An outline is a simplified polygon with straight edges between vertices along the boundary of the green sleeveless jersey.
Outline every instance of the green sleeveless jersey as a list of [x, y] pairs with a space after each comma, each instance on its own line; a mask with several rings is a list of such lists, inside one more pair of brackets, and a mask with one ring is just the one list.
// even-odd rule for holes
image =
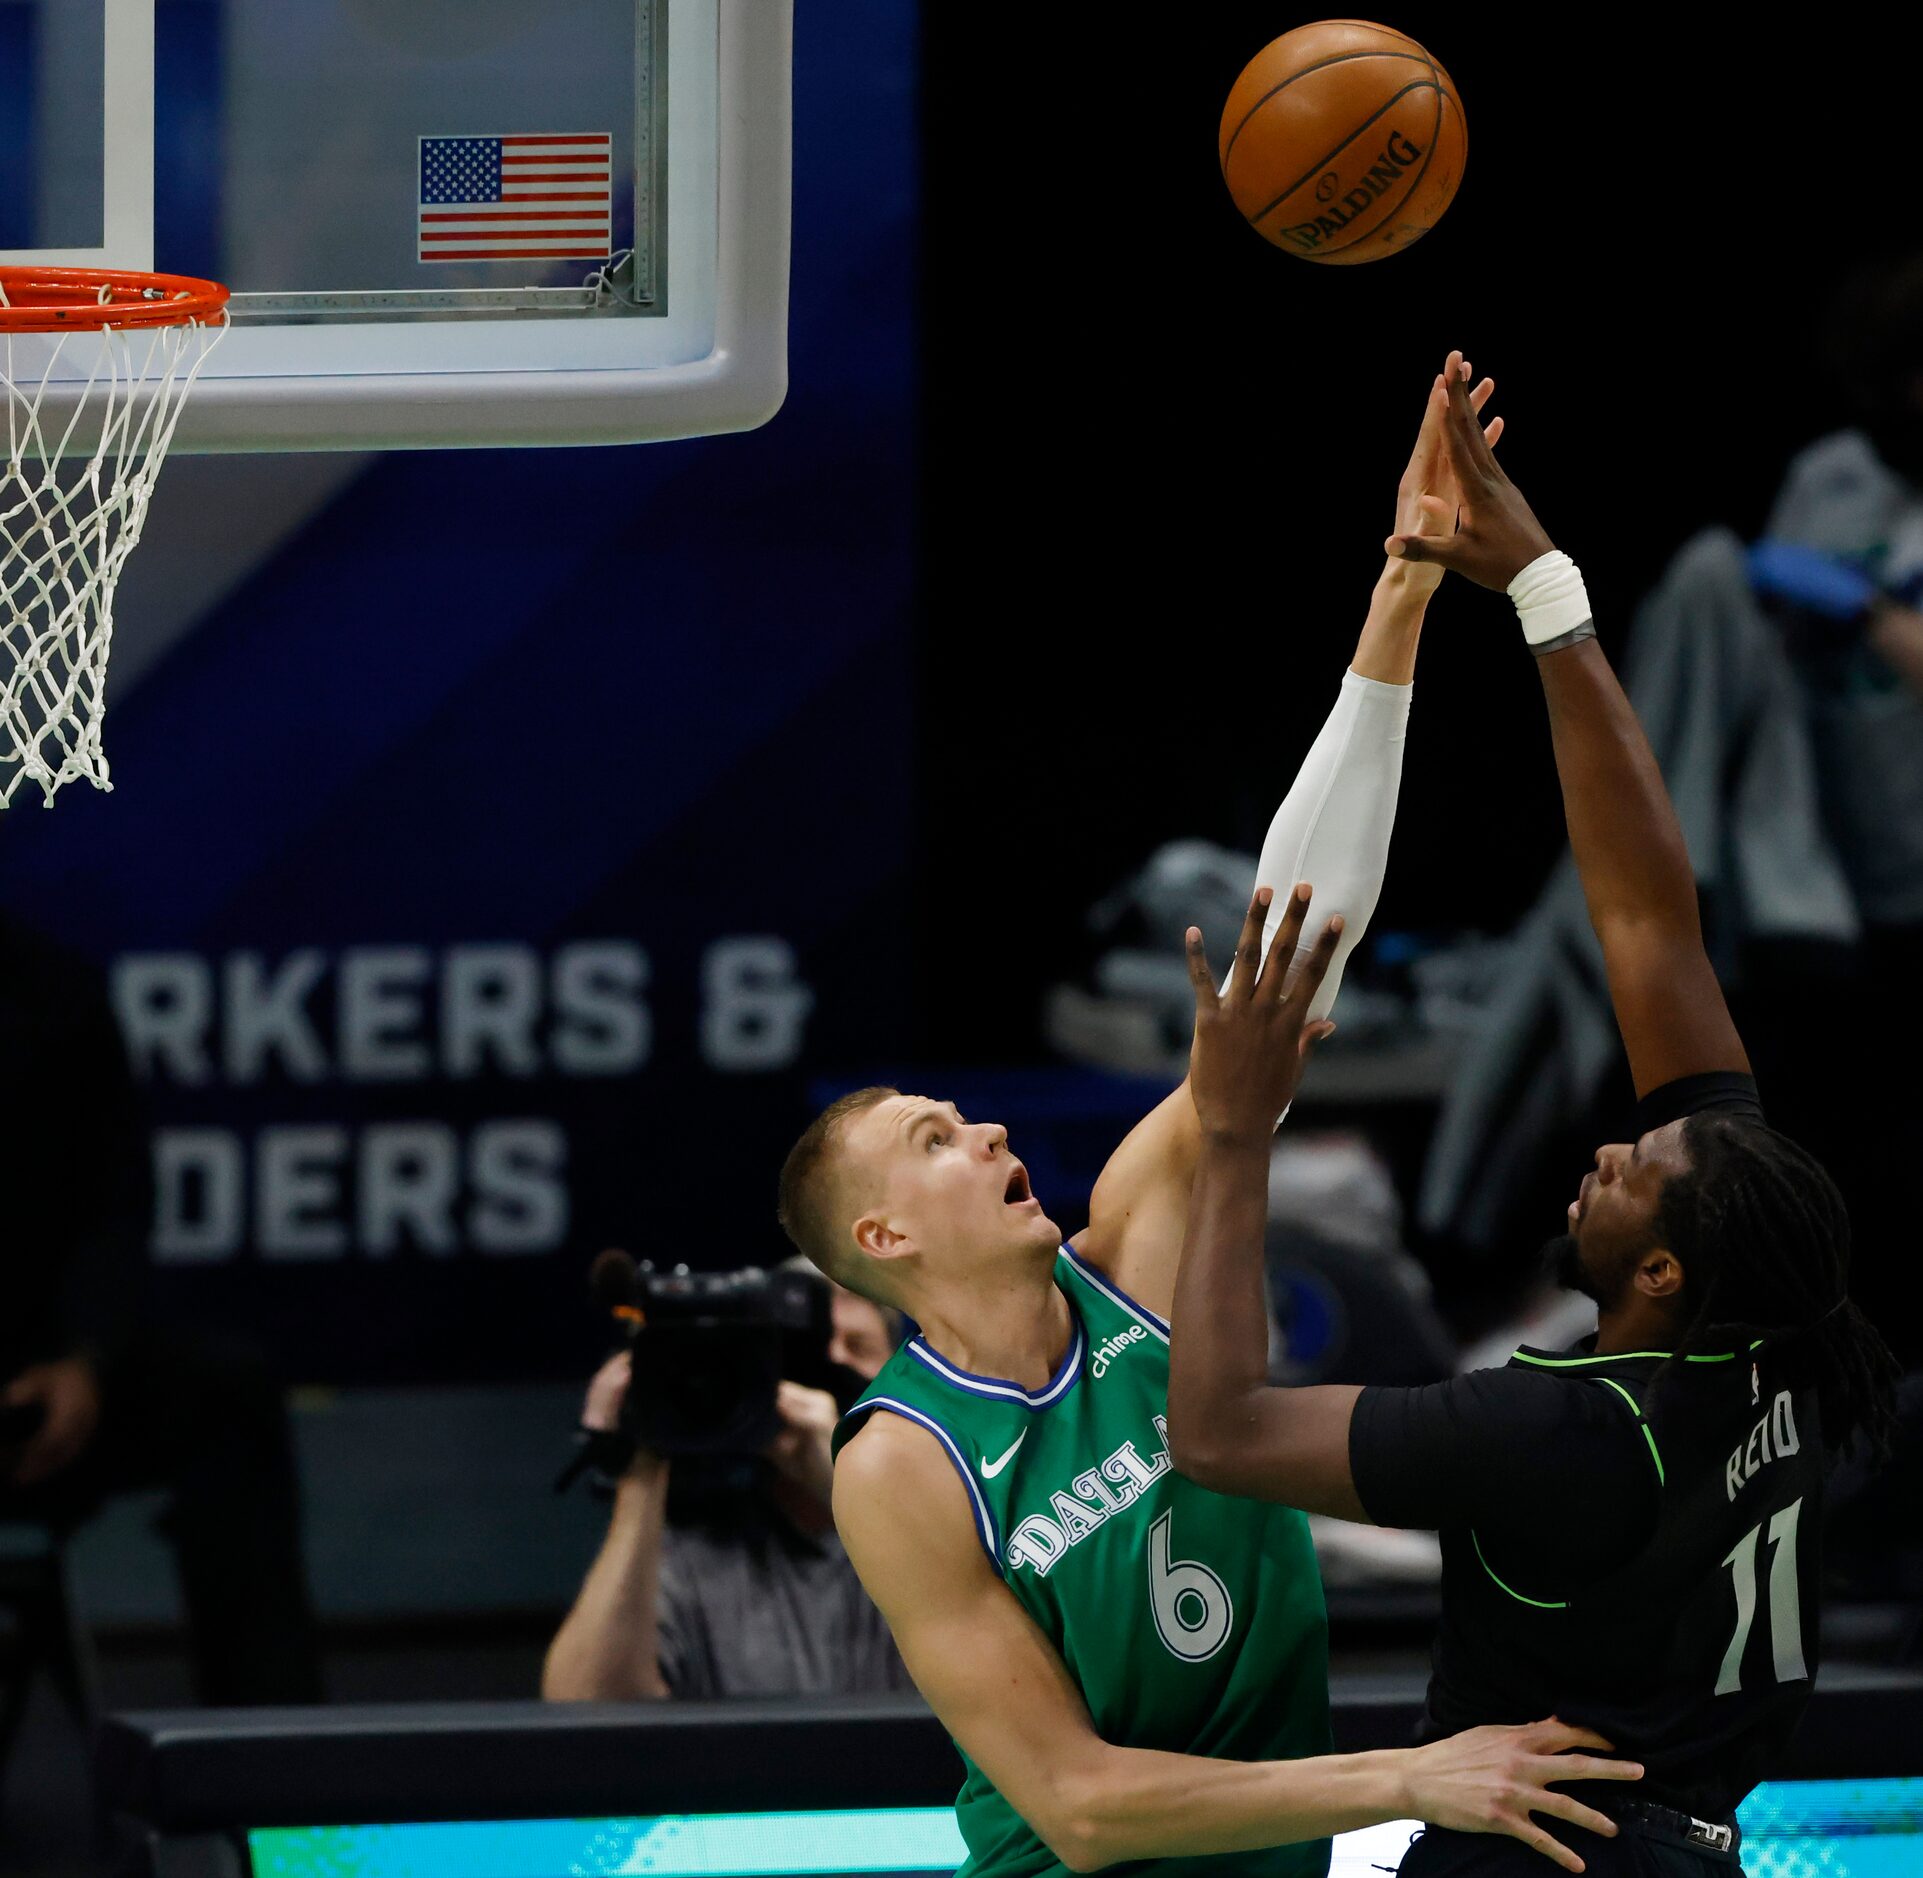
[[[963, 1480], [983, 1551], [1066, 1663], [1104, 1740], [1119, 1745], [1239, 1760], [1298, 1758], [1330, 1751], [1326, 1613], [1305, 1516], [1292, 1509], [1214, 1494], [1173, 1473], [1167, 1450], [1168, 1327], [1065, 1246], [1055, 1269], [1074, 1327], [1058, 1373], [1039, 1392], [957, 1370], [917, 1337], [902, 1346], [835, 1431], [836, 1452], [872, 1412], [895, 1412], [934, 1433]], [[964, 1878], [1033, 1878], [1066, 1870], [965, 1754], [965, 1776], [956, 1819], [969, 1852]], [[1328, 1839], [1255, 1852], [1153, 1861], [1127, 1868], [1163, 1877], [1258, 1872], [1269, 1878], [1321, 1878], [1329, 1863]]]

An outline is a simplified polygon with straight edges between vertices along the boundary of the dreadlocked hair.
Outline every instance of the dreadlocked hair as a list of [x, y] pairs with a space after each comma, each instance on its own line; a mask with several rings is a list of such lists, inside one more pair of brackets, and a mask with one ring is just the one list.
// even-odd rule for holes
[[1815, 1386], [1827, 1448], [1848, 1452], [1860, 1439], [1877, 1461], [1887, 1458], [1894, 1425], [1897, 1363], [1879, 1333], [1847, 1296], [1851, 1226], [1843, 1197], [1822, 1165], [1792, 1141], [1756, 1120], [1710, 1112], [1689, 1117], [1683, 1128], [1691, 1168], [1667, 1181], [1659, 1204], [1658, 1229], [1662, 1242], [1681, 1261], [1694, 1311], [1676, 1356], [1735, 1337], [1739, 1348], [1760, 1342], [1758, 1354], [1795, 1386]]

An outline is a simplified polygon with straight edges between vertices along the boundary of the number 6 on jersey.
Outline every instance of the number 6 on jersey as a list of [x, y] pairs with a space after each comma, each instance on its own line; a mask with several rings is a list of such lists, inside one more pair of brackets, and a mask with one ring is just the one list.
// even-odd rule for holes
[[1149, 1562], [1151, 1608], [1160, 1638], [1170, 1653], [1187, 1662], [1202, 1662], [1213, 1656], [1225, 1643], [1233, 1624], [1233, 1604], [1226, 1586], [1214, 1572], [1201, 1562], [1171, 1559], [1171, 1513], [1163, 1513], [1150, 1529]]

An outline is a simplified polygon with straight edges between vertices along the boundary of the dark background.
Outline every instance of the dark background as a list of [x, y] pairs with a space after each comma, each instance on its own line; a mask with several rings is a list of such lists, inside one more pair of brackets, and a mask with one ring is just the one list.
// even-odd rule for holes
[[[1365, 268], [1313, 268], [1245, 228], [1216, 171], [1218, 113], [1243, 63], [1302, 16], [1267, 5], [1021, 9], [835, 0], [797, 9], [792, 391], [763, 432], [636, 450], [376, 457], [113, 709], [114, 795], [68, 790], [52, 815], [25, 799], [0, 834], [0, 904], [107, 967], [131, 951], [284, 957], [296, 947], [626, 937], [648, 946], [661, 1045], [639, 1075], [600, 1083], [148, 1087], [158, 1122], [221, 1127], [554, 1113], [574, 1131], [577, 1215], [564, 1245], [510, 1269], [471, 1248], [288, 1266], [257, 1254], [157, 1274], [180, 1315], [247, 1325], [303, 1394], [297, 1405], [311, 1568], [337, 1697], [524, 1693], [601, 1530], [599, 1506], [548, 1492], [603, 1334], [581, 1280], [603, 1242], [719, 1266], [784, 1253], [770, 1216], [774, 1170], [823, 1080], [873, 1069], [1005, 1119], [1037, 1160], [1013, 1095], [1045, 1062], [1040, 997], [1084, 961], [1083, 910], [1172, 836], [1254, 847], [1327, 709], [1365, 609], [1426, 386], [1452, 345], [1498, 379], [1506, 465], [1585, 573], [1609, 650], [1678, 543], [1712, 521], [1755, 534], [1792, 453], [1842, 420], [1816, 369], [1819, 318], [1846, 272], [1877, 249], [1921, 240], [1911, 46], [1840, 13], [1778, 29], [1688, 12], [1409, 8], [1391, 16], [1447, 66], [1466, 109], [1470, 159], [1456, 203], [1415, 249]], [[1394, 851], [1375, 931], [1506, 930], [1531, 902], [1561, 843], [1560, 808], [1534, 672], [1503, 599], [1446, 584], [1431, 611]], [[1822, 1148], [1889, 1157], [1881, 1091], [1907, 1072], [1913, 1038], [1864, 1031], [1807, 977], [1773, 1015], [1806, 1045], [1764, 1077], [1772, 1114]], [[713, 938], [766, 931], [792, 940], [817, 999], [802, 1057], [767, 1075], [715, 1075], [695, 1052], [697, 959]], [[95, 1526], [79, 1564], [91, 1616], [137, 1641], [108, 1663], [115, 1707], [185, 1700], [164, 1553], [129, 1502]], [[178, 264], [210, 267], [208, 73], [221, 13], [209, 0], [161, 0], [163, 108], [204, 113], [159, 181]], [[170, 464], [140, 556], [219, 543], [225, 510], [285, 459]], [[1510, 1301], [1533, 1240], [1499, 1271], [1417, 1241], [1455, 1328], [1476, 1330]], [[1433, 1111], [1411, 1103], [1365, 1120], [1408, 1191]], [[1094, 1165], [1144, 1105], [1114, 1089], [1072, 1117]], [[504, 765], [495, 726], [529, 723], [554, 764]], [[564, 557], [525, 535], [528, 503], [572, 529]], [[453, 542], [485, 550], [454, 605], [444, 599]], [[1595, 1135], [1542, 1170], [1565, 1199]], [[140, 555], [122, 593], [123, 648], [138, 630]], [[53, 1790], [23, 1768], [11, 1797]]]
[[[1412, 250], [1366, 267], [1318, 267], [1281, 253], [1242, 225], [1216, 168], [1219, 109], [1246, 59], [1300, 18], [1272, 5], [1221, 3], [1171, 10], [930, 9], [924, 23], [924, 452], [921, 775], [915, 837], [924, 1041], [937, 1058], [1002, 1058], [1032, 1048], [1039, 993], [1077, 963], [1080, 912], [1168, 837], [1195, 834], [1253, 849], [1327, 707], [1365, 608], [1427, 383], [1452, 345], [1497, 379], [1506, 466], [1584, 573], [1612, 654], [1636, 603], [1685, 536], [1714, 521], [1757, 534], [1789, 455], [1842, 420], [1817, 367], [1817, 326], [1839, 282], [1864, 257], [1921, 235], [1908, 55], [1856, 28], [1756, 32], [1709, 12], [1402, 8], [1384, 21], [1420, 40], [1456, 80], [1470, 132], [1465, 182], [1445, 218]], [[1430, 610], [1397, 835], [1376, 929], [1506, 928], [1529, 905], [1563, 838], [1539, 690], [1504, 600], [1449, 583]]]

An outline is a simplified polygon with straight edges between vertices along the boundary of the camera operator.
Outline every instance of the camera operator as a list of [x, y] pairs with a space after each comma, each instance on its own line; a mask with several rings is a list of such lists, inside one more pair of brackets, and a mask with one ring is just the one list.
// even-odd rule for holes
[[[894, 1348], [898, 1328], [878, 1306], [833, 1286], [827, 1360], [847, 1389], [824, 1390], [783, 1379], [776, 1390], [777, 1434], [764, 1450], [748, 1486], [714, 1503], [700, 1522], [668, 1524], [670, 1461], [639, 1444], [616, 1482], [608, 1535], [546, 1657], [541, 1692], [549, 1700], [610, 1700], [854, 1693], [907, 1690], [911, 1685], [882, 1617], [864, 1592], [832, 1526], [830, 1438], [846, 1393], [849, 1401], [878, 1374]], [[646, 1341], [609, 1359], [590, 1383], [582, 1419], [584, 1429], [608, 1436], [619, 1428], [635, 1360], [647, 1362]], [[822, 1283], [803, 1262], [786, 1265]]]

